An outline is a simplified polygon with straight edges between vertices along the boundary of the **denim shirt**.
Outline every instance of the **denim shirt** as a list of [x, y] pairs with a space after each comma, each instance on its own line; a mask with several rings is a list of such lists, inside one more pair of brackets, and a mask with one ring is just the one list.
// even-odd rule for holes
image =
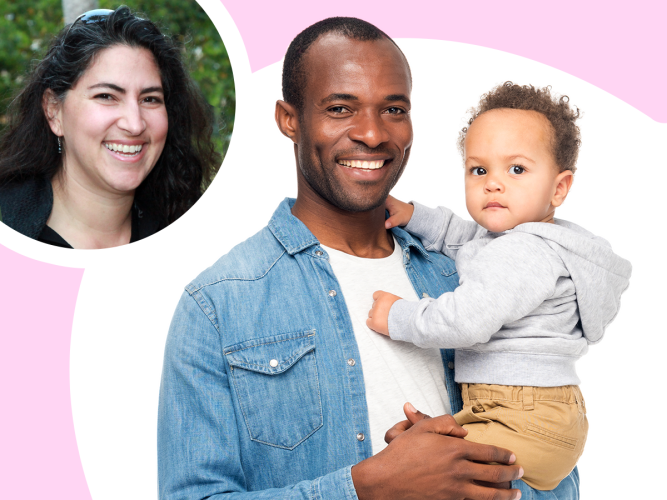
[[[187, 286], [172, 320], [166, 346], [159, 405], [158, 432], [159, 495], [162, 500], [242, 498], [263, 499], [357, 499], [351, 475], [351, 466], [372, 455], [362, 366], [348, 311], [326, 252], [305, 225], [290, 213], [294, 200], [286, 199], [279, 205], [268, 226], [229, 252]], [[426, 251], [420, 242], [396, 227], [392, 233], [402, 248], [405, 270], [418, 296], [437, 296], [458, 286], [458, 276], [452, 259]], [[454, 350], [442, 350], [444, 373], [453, 413], [461, 409], [460, 391], [454, 380]]]

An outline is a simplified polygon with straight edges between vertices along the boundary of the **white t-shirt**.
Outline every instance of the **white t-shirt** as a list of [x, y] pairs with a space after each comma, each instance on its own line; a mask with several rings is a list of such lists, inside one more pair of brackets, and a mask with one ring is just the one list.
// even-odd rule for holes
[[391, 256], [379, 259], [369, 259], [357, 257], [323, 246], [329, 255], [331, 266], [339, 283], [349, 312], [360, 354], [367, 399], [373, 455], [385, 448], [384, 435], [393, 425], [406, 418], [402, 409], [405, 402], [410, 402], [418, 410], [431, 416], [451, 413], [444, 377], [444, 369], [439, 348], [422, 349], [406, 342], [394, 341], [369, 329], [366, 325], [367, 316], [373, 302], [372, 295], [376, 290], [383, 290], [409, 300], [419, 300], [404, 269], [401, 247], [394, 239], [394, 251]]

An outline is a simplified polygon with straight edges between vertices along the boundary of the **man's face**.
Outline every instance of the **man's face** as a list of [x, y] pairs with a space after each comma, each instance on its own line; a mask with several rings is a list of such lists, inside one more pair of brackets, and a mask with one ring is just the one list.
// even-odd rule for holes
[[410, 100], [411, 84], [408, 66], [399, 50], [389, 40], [357, 41], [335, 34], [326, 34], [315, 42], [304, 57], [304, 67], [307, 75], [303, 110], [299, 118], [298, 151], [297, 159], [300, 172], [316, 194], [338, 208], [354, 212], [368, 211], [381, 206], [402, 173], [408, 158], [413, 136], [410, 115]]

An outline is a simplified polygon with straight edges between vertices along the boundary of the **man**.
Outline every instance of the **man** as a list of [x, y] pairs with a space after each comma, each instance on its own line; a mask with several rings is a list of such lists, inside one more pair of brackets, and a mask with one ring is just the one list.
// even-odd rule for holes
[[283, 100], [276, 104], [276, 120], [282, 133], [294, 141], [299, 197], [282, 202], [266, 228], [237, 247], [188, 285], [176, 312], [167, 342], [159, 411], [159, 485], [161, 499], [231, 498], [419, 499], [518, 499], [519, 491], [473, 481], [507, 482], [521, 477], [520, 467], [476, 462], [513, 463], [511, 451], [464, 441], [462, 429], [448, 416], [427, 419], [406, 404], [407, 420], [396, 425], [386, 434], [391, 443], [384, 448], [383, 433], [402, 417], [401, 404], [408, 400], [433, 415], [460, 409], [460, 395], [453, 378], [453, 351], [425, 350], [377, 336], [364, 326], [373, 289], [395, 290], [412, 296], [437, 295], [455, 288], [459, 281], [451, 259], [424, 251], [422, 244], [400, 229], [385, 231], [385, 199], [405, 168], [412, 143], [410, 112], [411, 75], [406, 59], [396, 45], [377, 28], [357, 19], [331, 18], [311, 26], [292, 41], [284, 62]]

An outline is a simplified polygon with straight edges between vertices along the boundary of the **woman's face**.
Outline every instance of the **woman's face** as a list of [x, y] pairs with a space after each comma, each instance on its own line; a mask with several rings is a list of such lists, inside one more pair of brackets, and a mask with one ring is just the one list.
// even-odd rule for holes
[[63, 102], [47, 113], [54, 134], [64, 137], [63, 162], [66, 182], [75, 182], [93, 194], [104, 196], [112, 196], [132, 194], [154, 167], [164, 148], [168, 127], [168, 120], [159, 70], [151, 52], [146, 49], [118, 45], [103, 50], [96, 54], [91, 65], [67, 94]]

